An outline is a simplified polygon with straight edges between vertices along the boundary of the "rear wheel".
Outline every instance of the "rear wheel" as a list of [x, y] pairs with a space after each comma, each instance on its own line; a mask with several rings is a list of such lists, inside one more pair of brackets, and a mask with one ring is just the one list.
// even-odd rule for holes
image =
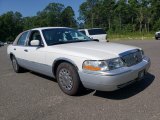
[[23, 68], [19, 66], [19, 65], [14, 55], [13, 57], [12, 55], [11, 59], [13, 68], [16, 73], [19, 73], [23, 71]]
[[59, 86], [63, 92], [69, 95], [76, 95], [80, 90], [81, 87], [82, 89], [82, 85], [77, 71], [75, 67], [72, 65], [66, 62], [64, 62], [60, 64], [57, 69], [56, 74], [57, 79]]

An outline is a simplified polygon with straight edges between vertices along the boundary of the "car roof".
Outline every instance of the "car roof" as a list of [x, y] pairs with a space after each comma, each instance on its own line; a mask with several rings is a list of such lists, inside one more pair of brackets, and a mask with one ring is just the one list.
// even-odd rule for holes
[[22, 33], [32, 30], [38, 30], [51, 29], [61, 28], [65, 28], [72, 29], [68, 27], [38, 27], [40, 28], [35, 28], [26, 30], [22, 32], [20, 33]]
[[88, 30], [99, 29], [104, 29], [102, 28], [89, 28], [87, 29], [77, 29], [80, 30]]
[[[41, 27], [37, 28], [30, 29], [32, 30], [37, 30], [50, 29], [63, 28], [68, 28], [70, 27]], [[70, 29], [71, 29], [72, 28], [70, 28]]]

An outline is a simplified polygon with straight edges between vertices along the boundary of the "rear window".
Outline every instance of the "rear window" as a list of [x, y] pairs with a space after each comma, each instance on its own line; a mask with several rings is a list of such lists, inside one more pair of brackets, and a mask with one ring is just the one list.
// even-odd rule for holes
[[106, 32], [102, 29], [90, 29], [89, 31], [88, 29], [89, 35], [93, 35], [106, 34]]

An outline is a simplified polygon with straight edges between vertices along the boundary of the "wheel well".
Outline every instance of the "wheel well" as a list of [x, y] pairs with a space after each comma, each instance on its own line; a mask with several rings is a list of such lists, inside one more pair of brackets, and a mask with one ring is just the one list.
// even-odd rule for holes
[[58, 67], [61, 63], [66, 62], [72, 65], [78, 70], [78, 67], [74, 64], [66, 60], [59, 60], [55, 62], [54, 61], [52, 70], [54, 75], [55, 76], [56, 76], [56, 72]]
[[14, 56], [11, 52], [10, 57], [11, 61], [13, 56]]

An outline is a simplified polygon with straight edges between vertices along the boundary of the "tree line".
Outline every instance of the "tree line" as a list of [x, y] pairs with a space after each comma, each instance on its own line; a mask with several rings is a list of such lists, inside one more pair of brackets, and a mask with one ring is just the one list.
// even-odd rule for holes
[[57, 3], [50, 3], [41, 11], [37, 12], [37, 14], [36, 16], [28, 17], [23, 17], [21, 13], [11, 11], [4, 14], [0, 16], [0, 41], [13, 41], [18, 34], [23, 31], [26, 30], [39, 27], [56, 26], [63, 26], [76, 28], [77, 26], [77, 22], [76, 20], [74, 11], [73, 11], [72, 7], [68, 6], [66, 8], [63, 4]]
[[160, 0], [87, 0], [87, 1], [81, 4], [80, 7], [80, 15], [79, 20], [84, 20], [84, 27], [100, 27], [104, 28], [108, 31], [121, 33], [122, 32], [135, 32], [139, 31], [140, 33], [143, 32], [147, 32], [159, 30], [160, 26]]
[[126, 33], [131, 32], [148, 33], [152, 31], [156, 31], [159, 30], [160, 22], [160, 0], [87, 0], [81, 4], [79, 8], [79, 17], [77, 18], [76, 19], [75, 14], [72, 8], [73, 7], [67, 6], [66, 8], [63, 4], [57, 3], [51, 3], [46, 6], [43, 10], [38, 12], [35, 16], [29, 17], [23, 17], [21, 13], [17, 12], [12, 12], [12, 11], [5, 13], [0, 16], [0, 41], [13, 41], [18, 34], [23, 31], [29, 29], [38, 27], [51, 26], [63, 26], [75, 28], [91, 28], [100, 27], [111, 33]]

